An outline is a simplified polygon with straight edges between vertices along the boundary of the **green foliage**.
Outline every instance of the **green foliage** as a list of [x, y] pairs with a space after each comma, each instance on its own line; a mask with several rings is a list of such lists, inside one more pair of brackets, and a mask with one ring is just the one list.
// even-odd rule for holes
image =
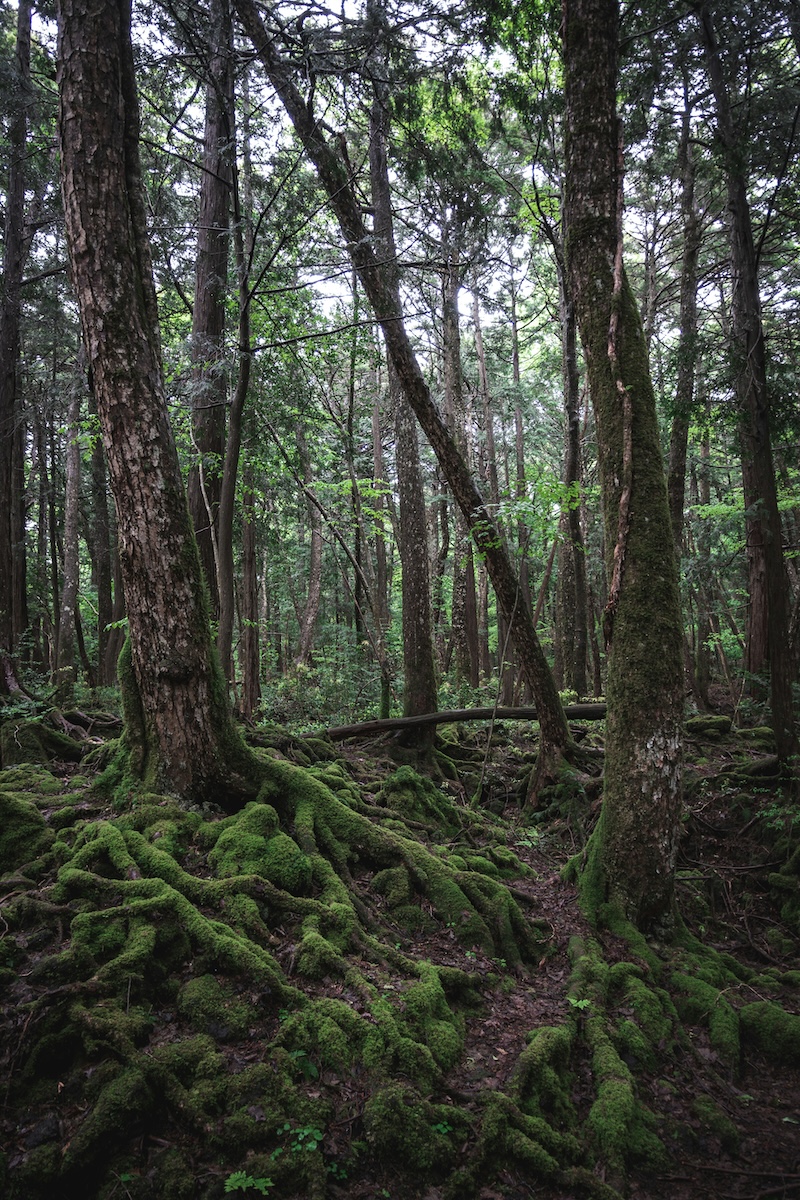
[[243, 1171], [233, 1172], [225, 1181], [224, 1188], [225, 1193], [253, 1191], [261, 1195], [267, 1195], [274, 1185], [272, 1180], [264, 1177], [255, 1178]]

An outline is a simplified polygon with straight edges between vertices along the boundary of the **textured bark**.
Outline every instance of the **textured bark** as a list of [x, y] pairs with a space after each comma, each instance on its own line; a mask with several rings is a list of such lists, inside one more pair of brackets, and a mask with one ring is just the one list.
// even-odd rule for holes
[[[115, 677], [115, 667], [108, 672], [106, 656], [111, 631], [109, 627], [113, 619], [112, 592], [112, 565], [109, 516], [107, 494], [107, 478], [105, 457], [101, 438], [96, 437], [92, 446], [91, 467], [92, 529], [91, 546], [94, 577], [97, 593], [97, 631], [98, 653], [97, 678], [100, 687], [113, 684]], [[90, 411], [95, 417], [97, 413], [96, 402], [90, 397]]]
[[564, 0], [566, 194], [566, 244], [569, 279], [583, 342], [596, 422], [611, 596], [606, 626], [609, 649], [607, 695], [608, 709], [603, 807], [589, 859], [593, 869], [585, 876], [586, 892], [596, 909], [608, 898], [644, 929], [670, 915], [681, 808], [683, 684], [682, 674], [682, 629], [678, 584], [654, 398], [640, 318], [624, 274], [621, 259], [621, 189], [616, 102], [617, 0]]
[[732, 294], [731, 326], [739, 417], [750, 580], [750, 618], [746, 664], [751, 671], [759, 667], [750, 642], [766, 638], [770, 675], [771, 720], [780, 762], [788, 764], [800, 749], [793, 715], [791, 655], [787, 654], [790, 630], [788, 587], [782, 544], [782, 533], [772, 453], [764, 333], [762, 324], [757, 262], [742, 153], [734, 123], [731, 99], [726, 82], [710, 4], [704, 3], [696, 7], [711, 89], [714, 97], [719, 140], [724, 152], [728, 200]]
[[690, 110], [685, 99], [679, 155], [682, 185], [681, 192], [681, 210], [683, 226], [683, 246], [680, 291], [680, 336], [678, 348], [678, 370], [675, 399], [675, 411], [671, 428], [668, 475], [668, 492], [673, 533], [678, 560], [682, 551], [686, 465], [690, 416], [694, 398], [694, 388], [697, 359], [697, 307], [698, 261], [701, 242], [701, 228], [694, 201], [695, 172], [690, 139]]
[[117, 515], [120, 561], [129, 618], [129, 651], [120, 667], [131, 768], [152, 787], [172, 791], [186, 798], [236, 803], [252, 788], [235, 773], [253, 765], [234, 728], [219, 667], [211, 645], [206, 594], [166, 406], [160, 353], [156, 300], [148, 242], [138, 145], [138, 109], [130, 37], [130, 7], [124, 0], [102, 3], [66, 0], [59, 4], [58, 82], [62, 188], [73, 283], [80, 309], [84, 345], [95, 393]]
[[[31, 5], [27, 0], [20, 0], [18, 7], [16, 43], [16, 93], [8, 129], [9, 170], [5, 209], [3, 274], [0, 283], [0, 654], [11, 655], [26, 621], [25, 615], [19, 611], [21, 603], [25, 607], [24, 573], [21, 590], [19, 585], [20, 560], [24, 547], [24, 535], [21, 541], [21, 485], [24, 489], [24, 473], [21, 478], [21, 425], [17, 392], [20, 349], [20, 299], [23, 268], [26, 256], [24, 220], [24, 167], [26, 150], [27, 110], [30, 72]], [[0, 675], [0, 694], [4, 691], [5, 672]]]
[[309, 452], [304, 428], [300, 424], [297, 429], [296, 439], [307, 499], [307, 509], [310, 531], [309, 562], [308, 566], [306, 599], [301, 616], [297, 650], [295, 656], [295, 666], [306, 666], [311, 663], [314, 638], [321, 599], [322, 571], [322, 517], [319, 509], [310, 495], [313, 477]]
[[[412, 412], [402, 399], [394, 363], [390, 357], [387, 364], [390, 390], [395, 410], [396, 464], [399, 499], [399, 543], [402, 571], [402, 621], [404, 678], [403, 711], [405, 716], [434, 711], [438, 705], [434, 657], [426, 508], [422, 481], [416, 425]], [[388, 84], [385, 79], [382, 47], [378, 45], [373, 55], [373, 100], [370, 117], [370, 170], [372, 197], [375, 213], [375, 233], [380, 245], [393, 292], [397, 296], [396, 252], [388, 168], [389, 121]], [[433, 741], [431, 732], [414, 730], [405, 742], [425, 752]], [[383, 19], [382, 5], [373, 2], [370, 13], [377, 22]], [[376, 459], [376, 474], [381, 463]]]
[[[440, 724], [453, 724], [470, 721], [516, 720], [525, 721], [537, 721], [538, 715], [536, 708], [525, 706], [508, 707], [500, 706], [439, 711], [408, 717], [368, 721], [327, 728], [324, 732], [331, 740], [342, 740], [352, 737], [370, 737], [380, 733], [436, 726]], [[564, 711], [569, 720], [603, 720], [608, 712], [606, 704], [599, 702], [568, 705]], [[319, 736], [318, 732], [308, 736]]]
[[53, 677], [57, 704], [62, 707], [70, 705], [73, 701], [75, 678], [75, 650], [79, 563], [79, 512], [81, 456], [80, 451], [80, 418], [81, 396], [79, 381], [75, 380], [68, 410], [67, 431], [68, 443], [66, 465], [63, 544], [64, 548], [59, 630]]
[[[582, 697], [587, 691], [587, 660], [588, 642], [587, 619], [587, 590], [585, 549], [579, 506], [574, 504], [562, 513], [561, 524], [564, 536], [559, 546], [558, 571], [558, 604], [557, 633], [561, 646], [564, 685]], [[561, 336], [566, 425], [565, 430], [564, 483], [568, 486], [581, 483], [581, 443], [580, 392], [577, 353], [577, 329], [574, 305], [571, 298], [563, 260], [563, 246], [558, 245]]]
[[260, 645], [256, 543], [255, 498], [252, 469], [248, 467], [244, 470], [242, 505], [243, 514], [242, 527], [241, 642], [241, 672], [242, 678], [241, 701], [241, 713], [247, 719], [252, 718], [260, 699]]
[[233, 149], [232, 27], [228, 0], [212, 0], [210, 6], [211, 46], [206, 89], [203, 164], [200, 189], [191, 351], [194, 366], [192, 380], [192, 421], [194, 442], [199, 461], [190, 470], [188, 489], [189, 505], [211, 600], [212, 614], [219, 615], [218, 558], [213, 541], [217, 536], [226, 440], [227, 381], [224, 360], [224, 338], [227, 290]]

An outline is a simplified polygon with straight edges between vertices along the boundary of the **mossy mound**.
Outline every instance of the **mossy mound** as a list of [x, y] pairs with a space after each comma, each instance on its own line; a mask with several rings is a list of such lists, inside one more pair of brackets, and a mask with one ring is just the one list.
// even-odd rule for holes
[[55, 761], [76, 762], [81, 760], [84, 748], [81, 744], [54, 727], [47, 718], [19, 718], [9, 717], [0, 721], [0, 767], [8, 767], [20, 764], [43, 764]]

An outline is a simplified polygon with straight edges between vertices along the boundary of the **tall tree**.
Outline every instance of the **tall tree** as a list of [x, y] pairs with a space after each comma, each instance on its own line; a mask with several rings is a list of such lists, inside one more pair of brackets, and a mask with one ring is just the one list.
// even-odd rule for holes
[[212, 0], [209, 11], [210, 49], [207, 71], [202, 173], [200, 186], [195, 287], [192, 317], [191, 353], [193, 362], [192, 414], [193, 436], [198, 460], [189, 474], [188, 498], [214, 614], [219, 611], [218, 572], [218, 522], [226, 439], [227, 380], [224, 357], [224, 340], [226, 315], [233, 149], [233, 116], [232, 27], [228, 0]]
[[622, 264], [622, 181], [620, 135], [616, 110], [618, 0], [564, 0], [566, 196], [565, 219], [569, 280], [584, 348], [597, 429], [610, 590], [605, 616], [608, 654], [608, 708], [603, 806], [583, 882], [594, 905], [609, 900], [644, 929], [670, 916], [682, 794], [682, 631], [678, 581], [654, 398], [642, 325]]
[[793, 671], [789, 653], [789, 618], [788, 587], [782, 545], [782, 533], [772, 452], [770, 408], [767, 384], [766, 354], [758, 276], [758, 260], [748, 198], [746, 173], [740, 140], [735, 126], [733, 104], [725, 75], [711, 3], [694, 5], [715, 106], [718, 139], [723, 153], [727, 189], [732, 287], [731, 327], [748, 538], [748, 560], [752, 588], [763, 574], [767, 604], [766, 639], [769, 657], [771, 716], [779, 757], [787, 765], [799, 751], [794, 719], [791, 687]]
[[13, 114], [9, 129], [10, 162], [5, 210], [4, 253], [2, 277], [0, 281], [0, 693], [17, 690], [18, 684], [11, 656], [25, 620], [20, 610], [20, 594], [24, 598], [24, 586], [19, 586], [23, 529], [20, 483], [22, 432], [18, 388], [22, 273], [26, 256], [25, 219], [25, 172], [27, 121], [30, 85], [31, 7], [29, 0], [20, 0], [18, 7], [15, 57], [16, 91]]
[[211, 643], [207, 598], [165, 400], [156, 299], [147, 233], [138, 139], [138, 106], [130, 34], [131, 10], [127, 0], [98, 4], [82, 0], [63, 0], [58, 7], [59, 124], [63, 197], [73, 283], [80, 310], [84, 345], [96, 399], [117, 515], [121, 567], [129, 621], [129, 652], [121, 661], [124, 712], [132, 767], [150, 786], [189, 798], [233, 804], [255, 789], [246, 777], [252, 762], [233, 724], [219, 665]]

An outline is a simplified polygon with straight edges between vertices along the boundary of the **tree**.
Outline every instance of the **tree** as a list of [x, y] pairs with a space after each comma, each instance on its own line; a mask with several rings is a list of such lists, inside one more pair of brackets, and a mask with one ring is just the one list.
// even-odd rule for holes
[[82, 0], [64, 0], [59, 4], [58, 81], [62, 187], [73, 284], [80, 310], [84, 346], [102, 430], [117, 518], [121, 565], [129, 622], [128, 651], [121, 658], [121, 684], [132, 770], [150, 785], [190, 799], [233, 803], [255, 790], [246, 777], [252, 763], [233, 725], [221, 672], [211, 643], [207, 599], [165, 401], [156, 299], [146, 227], [138, 144], [138, 106], [130, 34], [130, 5], [124, 0], [93, 6]]
[[798, 752], [798, 741], [794, 722], [791, 686], [793, 673], [791, 657], [786, 651], [789, 643], [789, 617], [788, 588], [782, 546], [782, 533], [772, 452], [770, 412], [766, 366], [766, 352], [758, 278], [758, 260], [747, 193], [747, 181], [733, 116], [733, 108], [723, 69], [711, 4], [703, 3], [695, 6], [716, 113], [718, 139], [723, 153], [728, 202], [732, 296], [731, 327], [747, 524], [751, 591], [763, 576], [767, 611], [763, 623], [770, 670], [771, 717], [779, 757], [786, 765]]
[[622, 263], [621, 149], [616, 107], [618, 6], [616, 0], [566, 0], [564, 18], [566, 195], [565, 200], [566, 251], [569, 280], [584, 349], [597, 428], [610, 593], [604, 617], [608, 649], [608, 709], [603, 807], [583, 881], [594, 906], [608, 899], [643, 929], [670, 917], [682, 794], [682, 628], [677, 574], [653, 391], [642, 326]]
[[20, 553], [24, 548], [24, 521], [21, 510], [20, 478], [22, 455], [21, 425], [18, 386], [22, 273], [27, 252], [25, 230], [25, 172], [27, 121], [30, 80], [31, 5], [28, 0], [21, 0], [18, 7], [16, 43], [17, 94], [14, 98], [14, 111], [9, 131], [10, 161], [5, 218], [4, 256], [0, 292], [0, 694], [19, 689], [11, 656], [27, 619], [22, 610], [25, 596], [24, 573]]

